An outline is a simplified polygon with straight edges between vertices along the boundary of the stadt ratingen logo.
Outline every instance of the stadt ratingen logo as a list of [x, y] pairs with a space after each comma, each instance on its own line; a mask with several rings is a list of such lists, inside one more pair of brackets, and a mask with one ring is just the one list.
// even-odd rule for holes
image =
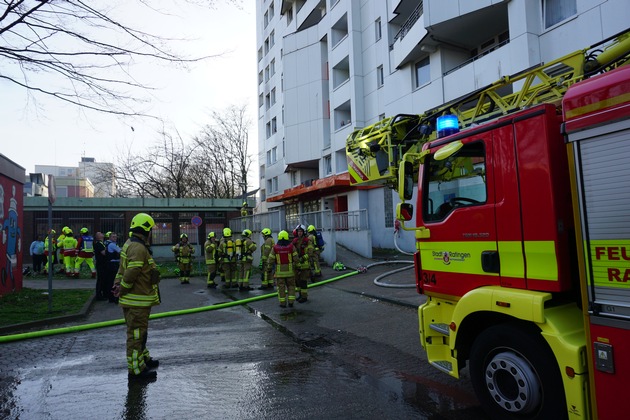
[[466, 252], [440, 251], [433, 251], [432, 255], [435, 261], [442, 261], [444, 265], [449, 265], [453, 262], [464, 262], [468, 259], [471, 258], [471, 254]]

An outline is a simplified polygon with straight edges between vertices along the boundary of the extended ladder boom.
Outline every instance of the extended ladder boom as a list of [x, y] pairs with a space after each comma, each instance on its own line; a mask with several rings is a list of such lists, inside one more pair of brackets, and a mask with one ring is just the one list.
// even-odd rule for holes
[[418, 115], [402, 114], [386, 118], [372, 125], [352, 132], [346, 142], [346, 148], [351, 184], [387, 184], [397, 189], [397, 175], [398, 165], [405, 153], [419, 153], [423, 144], [436, 138], [436, 121], [439, 116], [451, 114], [457, 116], [460, 128], [463, 129], [523, 109], [542, 103], [553, 103], [559, 107], [562, 99], [569, 86], [591, 76], [626, 64], [630, 59], [630, 30], [585, 49], [574, 52], [554, 61], [536, 66], [513, 75], [504, 77], [492, 84]]

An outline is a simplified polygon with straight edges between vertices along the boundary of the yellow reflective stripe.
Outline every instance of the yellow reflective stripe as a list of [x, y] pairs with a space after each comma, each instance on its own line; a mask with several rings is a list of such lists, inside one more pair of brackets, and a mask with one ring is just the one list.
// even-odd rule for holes
[[524, 245], [527, 264], [527, 275], [528, 279], [558, 281], [558, 271], [557, 258], [555, 248], [555, 243], [552, 241], [525, 241]]
[[148, 307], [153, 305], [159, 303], [159, 299], [157, 293], [150, 295], [143, 295], [133, 294], [129, 293], [124, 295], [119, 298], [119, 303], [125, 305], [133, 306], [138, 307]]
[[128, 263], [127, 268], [136, 268], [140, 267], [140, 268], [144, 266], [144, 262], [140, 261], [131, 261], [129, 262]]
[[[141, 329], [137, 328], [133, 330], [133, 335], [134, 339], [138, 340], [140, 337], [140, 330]], [[134, 352], [135, 354], [135, 351]]]
[[[502, 241], [498, 243], [492, 241], [472, 242], [441, 242], [419, 241], [422, 269], [432, 271], [493, 276], [498, 274], [483, 271], [481, 264], [481, 256], [483, 251], [499, 251], [501, 275], [507, 277], [521, 278], [525, 277], [525, 270], [524, 263], [527, 262], [527, 279], [539, 280], [558, 281], [558, 265], [554, 241]], [[522, 247], [524, 247], [525, 259], [523, 259]]]
[[498, 246], [500, 261], [500, 273], [502, 276], [516, 278], [524, 278], [525, 274], [522, 243], [519, 241], [499, 241]]
[[[128, 289], [132, 288], [133, 283], [128, 283], [123, 280], [121, 280], [120, 284], [122, 288], [123, 287]], [[122, 278], [122, 276], [120, 277]]]

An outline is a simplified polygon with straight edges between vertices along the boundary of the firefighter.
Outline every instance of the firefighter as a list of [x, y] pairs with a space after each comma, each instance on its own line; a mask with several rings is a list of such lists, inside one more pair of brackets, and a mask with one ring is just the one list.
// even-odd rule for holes
[[55, 262], [60, 264], [60, 267], [58, 271], [61, 274], [65, 272], [64, 261], [64, 255], [63, 242], [67, 234], [67, 231], [71, 229], [67, 225], [62, 228], [61, 234], [57, 237], [56, 242], [57, 246], [57, 250], [54, 255], [55, 255]]
[[[48, 273], [49, 265], [51, 266], [51, 270], [54, 274], [55, 255], [56, 255], [57, 244], [55, 236], [57, 232], [53, 229], [50, 229], [48, 234], [44, 240], [44, 249], [45, 263], [43, 273], [46, 274]], [[49, 259], [49, 243], [52, 243], [52, 251], [51, 256]]]
[[64, 261], [65, 269], [66, 276], [71, 277], [74, 275], [75, 260], [77, 253], [77, 246], [78, 242], [76, 238], [74, 238], [72, 229], [67, 228], [65, 233], [65, 237], [62, 244], [63, 248]]
[[294, 270], [295, 264], [299, 259], [298, 253], [292, 243], [289, 239], [289, 235], [287, 231], [283, 230], [278, 233], [278, 243], [272, 247], [268, 257], [266, 268], [269, 274], [271, 273], [271, 266], [275, 263], [275, 276], [278, 293], [280, 307], [285, 308], [287, 305], [292, 308], [295, 298], [295, 272]]
[[268, 257], [271, 250], [275, 244], [272, 235], [272, 231], [268, 228], [264, 228], [261, 232], [264, 241], [261, 247], [261, 255], [259, 268], [261, 269], [261, 286], [258, 288], [261, 290], [269, 289], [269, 288], [273, 289], [273, 278], [271, 274], [272, 270], [273, 264], [269, 268]]
[[96, 279], [96, 269], [94, 263], [94, 239], [85, 226], [80, 231], [81, 234], [77, 241], [77, 257], [75, 258], [74, 273], [74, 277], [79, 277], [80, 269], [83, 262], [85, 261], [91, 271], [91, 277]]
[[228, 289], [234, 287], [238, 287], [236, 279], [236, 257], [235, 242], [232, 237], [232, 232], [230, 228], [227, 227], [223, 229], [223, 236], [220, 241], [217, 250], [222, 269], [224, 283], [223, 288]]
[[148, 326], [151, 307], [160, 304], [160, 300], [158, 287], [160, 280], [159, 272], [153, 259], [149, 243], [152, 228], [155, 224], [153, 218], [145, 213], [139, 213], [132, 219], [130, 227], [130, 236], [122, 248], [120, 256], [121, 260], [112, 291], [114, 296], [119, 299], [119, 304], [122, 308], [127, 329], [126, 351], [129, 380], [154, 380], [158, 374], [153, 370], [159, 366], [159, 361], [152, 358], [146, 346], [148, 334]]
[[248, 206], [247, 202], [243, 202], [242, 207], [240, 211], [241, 213], [241, 217], [245, 217], [248, 216]]
[[239, 291], [246, 291], [253, 290], [249, 284], [253, 262], [253, 254], [257, 248], [257, 244], [251, 239], [252, 231], [246, 228], [242, 233], [242, 252], [239, 264]]
[[321, 269], [319, 261], [320, 256], [323, 248], [318, 245], [317, 231], [314, 225], [309, 225], [307, 229], [308, 236], [310, 241], [313, 247], [313, 256], [311, 260], [311, 264], [312, 276], [311, 281], [314, 281], [314, 278], [321, 277]]
[[295, 266], [296, 270], [296, 285], [297, 301], [300, 303], [305, 303], [308, 299], [308, 282], [311, 277], [310, 265], [313, 254], [313, 247], [311, 241], [306, 235], [305, 228], [302, 224], [296, 227], [297, 237], [293, 239], [293, 244], [299, 256], [299, 261], [297, 261]]
[[180, 272], [180, 284], [190, 284], [190, 276], [192, 269], [192, 261], [194, 253], [194, 247], [188, 243], [188, 235], [183, 232], [180, 236], [180, 242], [173, 246], [172, 250], [175, 256]]
[[207, 277], [207, 288], [216, 288], [217, 286], [214, 280], [217, 274], [217, 270], [216, 257], [217, 248], [216, 237], [215, 232], [210, 232], [207, 237], [207, 240], [204, 245], [205, 259], [208, 274]]

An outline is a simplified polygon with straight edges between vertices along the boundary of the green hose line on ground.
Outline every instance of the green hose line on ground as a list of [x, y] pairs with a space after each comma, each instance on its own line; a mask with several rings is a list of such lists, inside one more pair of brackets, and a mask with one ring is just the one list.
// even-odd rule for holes
[[[86, 330], [125, 324], [124, 318], [116, 320], [106, 321], [96, 323], [81, 325], [23, 333], [4, 336], [0, 336], [0, 343], [6, 343], [28, 339], [82, 331]], [[277, 296], [277, 292], [262, 295], [226, 303], [222, 303], [201, 307], [152, 314], [149, 319], [155, 319], [173, 316], [190, 314], [226, 308], [241, 305], [260, 300], [267, 299], [271, 297]], [[332, 278], [311, 284], [310, 283], [309, 288], [319, 286], [357, 274], [359, 273], [355, 271]]]

